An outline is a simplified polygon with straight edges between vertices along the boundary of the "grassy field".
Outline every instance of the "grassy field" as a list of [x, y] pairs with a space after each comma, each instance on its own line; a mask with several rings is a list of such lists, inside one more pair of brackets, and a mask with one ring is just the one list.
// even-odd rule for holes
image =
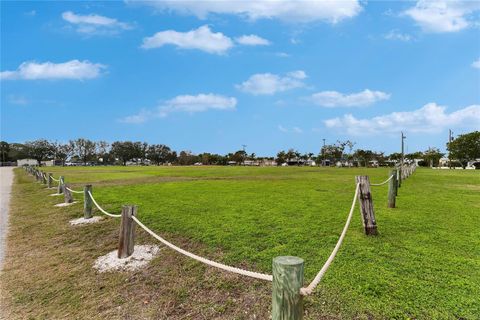
[[[344, 223], [353, 197], [355, 175], [369, 175], [372, 182], [381, 182], [389, 175], [386, 169], [204, 167], [73, 167], [46, 169], [57, 177], [62, 174], [75, 190], [91, 182], [96, 200], [108, 211], [118, 213], [123, 203], [139, 205], [139, 218], [153, 230], [188, 249], [225, 263], [270, 273], [272, 257], [282, 255], [295, 255], [305, 259], [305, 279], [309, 283], [333, 249]], [[8, 294], [3, 298], [11, 314], [21, 318], [85, 318], [236, 319], [268, 319], [270, 291], [268, 283], [230, 275], [198, 264], [167, 249], [145, 270], [131, 273], [97, 274], [91, 269], [94, 260], [115, 248], [119, 220], [107, 219], [100, 224], [74, 228], [68, 226], [68, 220], [81, 215], [81, 205], [64, 208], [52, 208], [59, 198], [45, 196], [51, 193], [18, 170], [12, 202], [11, 227], [5, 272], [1, 276], [2, 287]], [[358, 208], [339, 254], [314, 295], [306, 299], [306, 319], [391, 319], [480, 319], [480, 175], [478, 171], [420, 169], [400, 187], [396, 209], [386, 209], [387, 186], [372, 187], [379, 237], [366, 237], [363, 233]], [[156, 243], [153, 239], [139, 230], [138, 243]]]

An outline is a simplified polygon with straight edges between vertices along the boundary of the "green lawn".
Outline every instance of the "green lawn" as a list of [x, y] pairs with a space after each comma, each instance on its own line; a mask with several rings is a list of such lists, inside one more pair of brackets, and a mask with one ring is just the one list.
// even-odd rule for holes
[[[93, 193], [97, 201], [108, 211], [118, 213], [122, 204], [135, 204], [139, 206], [139, 218], [157, 233], [170, 235], [205, 247], [205, 255], [220, 257], [221, 262], [270, 273], [272, 257], [283, 255], [299, 256], [305, 260], [305, 278], [308, 283], [324, 263], [334, 246], [345, 222], [355, 189], [354, 175], [369, 175], [372, 182], [382, 182], [388, 175], [388, 169], [351, 169], [286, 167], [275, 168], [223, 167], [85, 167], [59, 168], [44, 168], [56, 177], [63, 174], [67, 183], [77, 190], [87, 183], [93, 184]], [[396, 209], [387, 209], [387, 186], [371, 187], [379, 235], [375, 237], [364, 236], [357, 206], [353, 220], [342, 247], [336, 259], [312, 297], [305, 298], [307, 314], [342, 318], [449, 319], [480, 319], [480, 172], [472, 170], [441, 170], [419, 169], [400, 188]]]

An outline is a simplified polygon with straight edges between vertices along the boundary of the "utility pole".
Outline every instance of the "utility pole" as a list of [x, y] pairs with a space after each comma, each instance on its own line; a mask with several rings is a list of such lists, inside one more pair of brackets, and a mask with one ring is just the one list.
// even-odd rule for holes
[[403, 133], [403, 131], [401, 131], [401, 165], [403, 168], [404, 162], [404, 141], [406, 138], [406, 137]]
[[323, 140], [323, 144], [322, 153], [323, 161], [322, 165], [325, 166], [325, 144], [326, 140], [325, 138], [321, 139]]
[[[449, 138], [448, 142], [451, 143], [453, 140], [453, 132], [450, 128], [449, 131]], [[448, 154], [449, 163], [449, 167], [451, 170], [451, 161], [452, 163], [451, 159], [450, 150]]]
[[243, 144], [242, 143], [243, 153], [243, 165], [245, 165], [246, 151], [246, 149], [247, 145]]

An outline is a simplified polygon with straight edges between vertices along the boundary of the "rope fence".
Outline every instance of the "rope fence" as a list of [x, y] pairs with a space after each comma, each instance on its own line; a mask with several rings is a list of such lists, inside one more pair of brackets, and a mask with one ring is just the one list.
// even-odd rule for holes
[[230, 272], [254, 278], [267, 281], [272, 281], [273, 279], [272, 275], [271, 275], [244, 270], [239, 268], [233, 267], [220, 263], [210, 260], [194, 254], [178, 247], [163, 238], [144, 225], [137, 217], [133, 216], [130, 218], [138, 225], [153, 237], [161, 242], [165, 245], [174, 250], [184, 255], [202, 263]]
[[357, 199], [360, 183], [357, 182], [354, 196], [350, 210], [345, 225], [339, 238], [332, 252], [327, 260], [323, 266], [312, 281], [307, 287], [301, 288], [300, 292], [303, 295], [308, 295], [312, 294], [314, 290], [318, 285], [333, 261], [342, 244], [347, 231], [350, 224]]
[[394, 176], [393, 173], [388, 179], [383, 182], [376, 184], [371, 183], [370, 185], [373, 186], [380, 186], [385, 184], [389, 182]]
[[65, 187], [67, 190], [73, 193], [78, 193], [76, 194], [84, 193], [84, 191], [78, 191], [68, 188], [70, 187]]
[[106, 211], [98, 205], [98, 204], [94, 198], [91, 192], [89, 191], [87, 191], [88, 194], [93, 203], [100, 211], [106, 215], [111, 217], [118, 218], [122, 216], [121, 214], [113, 214]]
[[131, 256], [134, 250], [134, 231], [133, 224], [137, 225], [154, 238], [171, 249], [181, 254], [204, 264], [229, 272], [261, 280], [272, 282], [272, 320], [289, 319], [302, 319], [294, 315], [303, 315], [303, 297], [312, 295], [332, 264], [342, 245], [352, 219], [355, 208], [358, 201], [364, 230], [367, 236], [374, 236], [378, 234], [370, 187], [388, 184], [388, 208], [395, 208], [395, 199], [402, 182], [416, 171], [416, 164], [411, 165], [402, 165], [391, 170], [387, 179], [380, 183], [370, 183], [368, 176], [355, 176], [355, 191], [348, 215], [344, 226], [335, 246], [326, 261], [308, 286], [303, 286], [304, 262], [302, 258], [286, 256], [273, 258], [272, 274], [266, 274], [242, 269], [208, 259], [190, 252], [175, 245], [153, 231], [138, 219], [136, 215], [136, 206], [123, 206], [121, 214], [112, 214], [103, 209], [93, 197], [91, 185], [86, 185], [83, 191], [74, 190], [66, 185], [62, 175], [56, 180], [50, 172], [48, 175], [34, 167], [26, 166], [25, 170], [36, 178], [50, 187], [51, 180], [58, 182], [59, 194], [62, 189], [65, 195], [65, 202], [72, 202], [73, 200], [70, 193], [84, 194], [84, 218], [92, 218], [92, 208], [93, 204], [101, 213], [114, 218], [121, 218], [120, 237], [118, 248], [118, 258], [125, 258]]

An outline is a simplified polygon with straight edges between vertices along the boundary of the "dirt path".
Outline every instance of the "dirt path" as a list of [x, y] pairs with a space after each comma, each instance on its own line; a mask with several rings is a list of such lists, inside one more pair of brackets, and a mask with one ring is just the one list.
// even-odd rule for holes
[[2, 268], [5, 250], [5, 246], [6, 236], [8, 224], [8, 212], [10, 200], [10, 196], [11, 188], [13, 181], [13, 167], [0, 167], [0, 271]]

